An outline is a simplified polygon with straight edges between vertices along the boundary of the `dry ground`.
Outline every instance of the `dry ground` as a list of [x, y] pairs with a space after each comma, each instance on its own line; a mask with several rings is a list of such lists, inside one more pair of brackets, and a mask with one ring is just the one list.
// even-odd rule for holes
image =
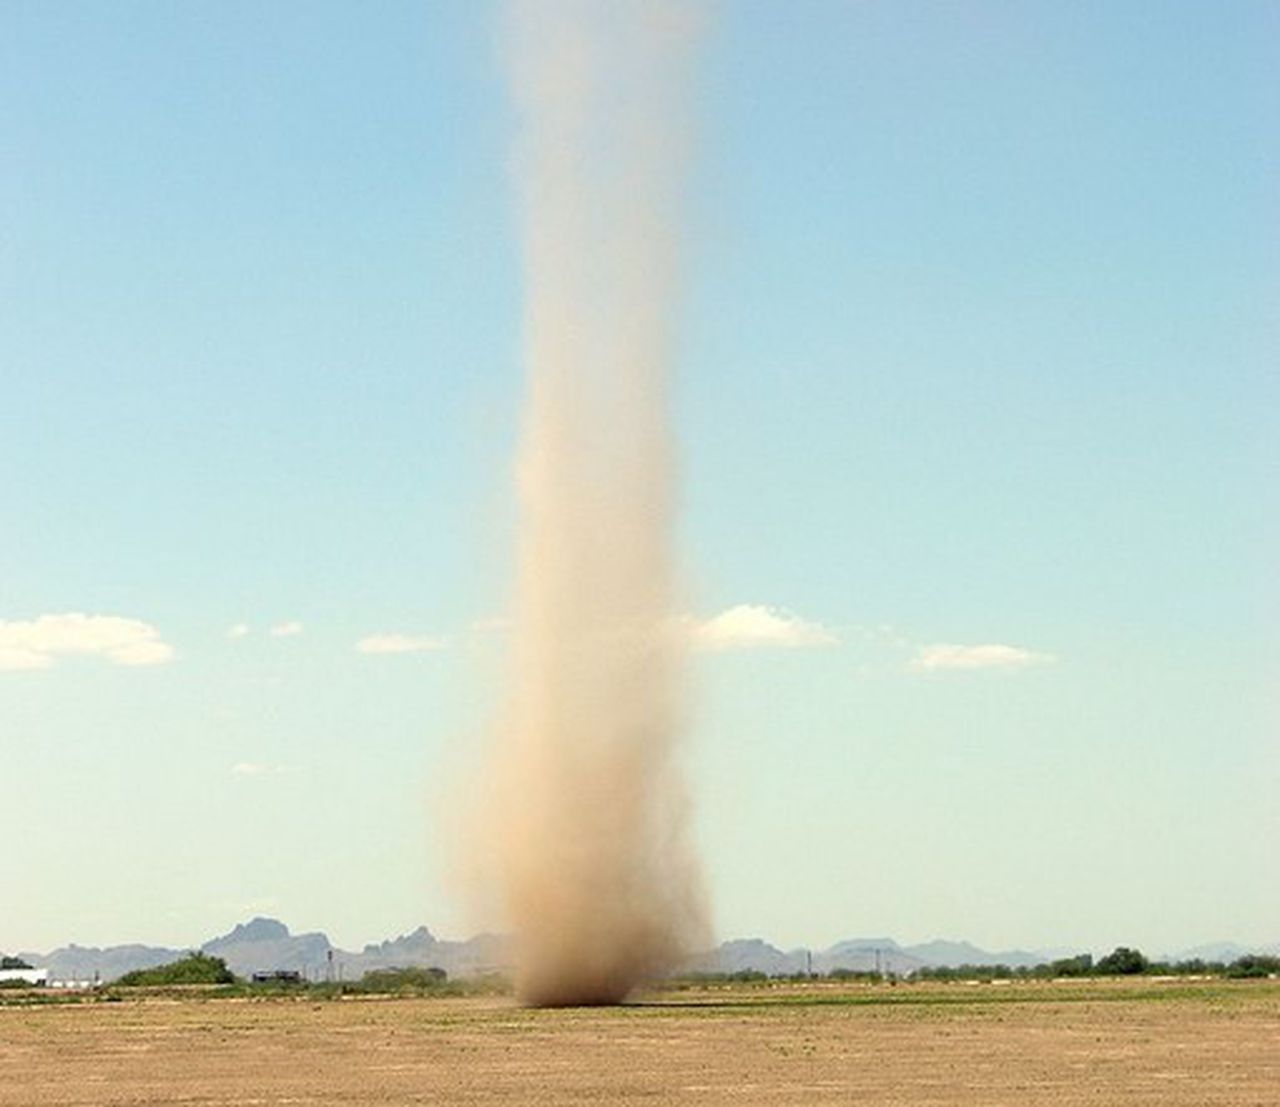
[[1115, 981], [1079, 984], [742, 987], [656, 994], [628, 1008], [536, 1011], [494, 999], [345, 1000], [341, 1001], [156, 999], [52, 1007], [0, 1007], [0, 1105], [234, 1104], [690, 1104], [1028, 1105], [1053, 1104], [1276, 1107], [1280, 1102], [1280, 982], [1139, 983]]

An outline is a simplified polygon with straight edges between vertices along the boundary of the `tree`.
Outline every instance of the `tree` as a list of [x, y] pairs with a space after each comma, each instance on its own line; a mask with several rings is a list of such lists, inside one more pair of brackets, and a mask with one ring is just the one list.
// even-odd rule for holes
[[236, 981], [223, 959], [194, 951], [186, 957], [175, 962], [148, 969], [137, 970], [124, 975], [116, 983], [125, 986], [151, 986], [205, 984], [230, 984]]
[[1098, 961], [1094, 971], [1101, 975], [1135, 975], [1144, 973], [1150, 965], [1147, 958], [1138, 950], [1120, 946]]
[[1078, 977], [1090, 975], [1093, 970], [1093, 959], [1091, 954], [1085, 953], [1077, 956], [1053, 961], [1049, 967], [1049, 972], [1056, 977]]
[[1232, 962], [1227, 968], [1226, 972], [1228, 976], [1235, 978], [1265, 977], [1280, 973], [1280, 957], [1257, 954], [1246, 954]]

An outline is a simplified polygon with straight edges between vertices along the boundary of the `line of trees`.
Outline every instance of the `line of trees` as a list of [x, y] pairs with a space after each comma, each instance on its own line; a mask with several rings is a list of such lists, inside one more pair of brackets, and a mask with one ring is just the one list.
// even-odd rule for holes
[[312, 983], [300, 978], [290, 979], [291, 973], [258, 984], [243, 980], [232, 973], [222, 958], [194, 951], [180, 960], [152, 968], [132, 971], [115, 981], [114, 986], [129, 987], [156, 987], [198, 985], [241, 986], [259, 991], [308, 990], [332, 990], [347, 994], [416, 994], [439, 990], [449, 982], [444, 969], [431, 967], [388, 968], [368, 971], [359, 981], [339, 983]]
[[979, 965], [922, 968], [913, 974], [916, 978], [938, 980], [965, 979], [1045, 979], [1078, 977], [1151, 975], [1172, 976], [1212, 975], [1233, 978], [1264, 977], [1280, 973], [1280, 957], [1249, 953], [1230, 962], [1195, 959], [1171, 962], [1150, 960], [1137, 949], [1121, 946], [1096, 961], [1088, 953], [1033, 966]]
[[878, 973], [871, 970], [835, 969], [825, 973], [791, 973], [770, 975], [758, 970], [741, 970], [724, 973], [703, 971], [681, 974], [675, 982], [690, 984], [713, 983], [742, 983], [820, 979], [854, 982], [874, 982], [907, 978], [915, 980], [972, 980], [1023, 979], [1035, 980], [1119, 976], [1217, 976], [1231, 978], [1265, 977], [1280, 974], [1280, 957], [1257, 954], [1248, 954], [1229, 962], [1195, 959], [1172, 962], [1150, 960], [1139, 950], [1121, 945], [1097, 960], [1089, 953], [1029, 966], [994, 964], [922, 967], [902, 976], [889, 972]]

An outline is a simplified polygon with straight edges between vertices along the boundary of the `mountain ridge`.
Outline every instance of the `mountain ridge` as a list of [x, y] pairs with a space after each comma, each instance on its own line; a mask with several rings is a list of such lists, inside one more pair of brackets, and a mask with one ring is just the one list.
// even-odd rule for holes
[[[359, 952], [335, 947], [324, 932], [317, 931], [295, 934], [280, 920], [257, 916], [201, 944], [200, 951], [224, 959], [233, 972], [245, 977], [259, 971], [294, 970], [313, 980], [356, 979], [370, 970], [397, 967], [439, 967], [452, 976], [466, 976], [506, 968], [510, 962], [507, 939], [500, 935], [483, 933], [464, 940], [440, 940], [425, 926], [383, 941], [365, 944]], [[727, 973], [750, 971], [776, 975], [840, 971], [883, 972], [905, 975], [922, 968], [1004, 964], [1014, 967], [1028, 967], [1080, 952], [1063, 949], [986, 951], [966, 941], [940, 939], [904, 946], [889, 937], [843, 939], [824, 949], [794, 948], [786, 951], [758, 937], [739, 937], [721, 942], [716, 948], [691, 956], [682, 968], [688, 971]], [[20, 952], [16, 955], [37, 968], [48, 968], [51, 978], [110, 981], [136, 969], [149, 968], [181, 958], [191, 950], [132, 943], [106, 947], [84, 947], [73, 943], [44, 954]], [[1203, 944], [1163, 958], [1167, 960], [1230, 960], [1247, 953], [1280, 954], [1280, 943], [1252, 946], [1223, 941]]]

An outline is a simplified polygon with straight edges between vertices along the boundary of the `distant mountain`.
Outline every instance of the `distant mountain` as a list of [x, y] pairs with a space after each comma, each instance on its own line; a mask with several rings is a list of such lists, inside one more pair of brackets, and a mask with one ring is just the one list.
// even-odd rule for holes
[[962, 965], [1007, 965], [1011, 967], [1028, 967], [1043, 963], [1050, 959], [1036, 953], [1019, 950], [987, 952], [965, 941], [934, 940], [930, 942], [907, 947], [905, 952], [931, 967], [958, 967]]
[[[203, 944], [202, 952], [223, 958], [234, 973], [246, 977], [257, 971], [294, 970], [313, 980], [336, 979], [356, 980], [369, 970], [396, 967], [439, 967], [454, 977], [504, 969], [510, 964], [509, 942], [499, 935], [481, 934], [465, 941], [439, 940], [424, 926], [390, 940], [366, 945], [358, 953], [337, 948], [320, 931], [295, 935], [278, 920], [258, 916]], [[987, 952], [965, 941], [937, 940], [905, 947], [888, 937], [846, 939], [818, 952], [801, 948], [784, 951], [759, 938], [737, 938], [687, 960], [684, 970], [729, 973], [751, 971], [779, 975], [846, 970], [906, 975], [923, 967], [956, 967], [964, 964], [1030, 966], [1074, 954], [1072, 950]], [[92, 948], [71, 945], [46, 954], [19, 953], [33, 967], [47, 969], [52, 979], [111, 981], [128, 972], [177, 960], [189, 950], [138, 945]], [[1203, 945], [1169, 956], [1168, 960], [1232, 961], [1248, 952], [1280, 955], [1280, 943], [1248, 948], [1228, 941]]]
[[1034, 950], [1032, 955], [1037, 959], [1037, 963], [1047, 963], [1058, 960], [1063, 960], [1075, 957], [1087, 951], [1076, 947], [1051, 947]]
[[110, 981], [136, 969], [150, 968], [179, 959], [188, 951], [132, 944], [105, 948], [81, 947], [73, 944], [46, 955], [24, 953], [19, 956], [34, 967], [47, 969], [52, 979], [87, 981], [95, 980]]
[[[245, 977], [260, 971], [294, 970], [313, 980], [336, 978], [355, 980], [369, 970], [396, 967], [439, 967], [455, 977], [502, 969], [510, 962], [505, 939], [486, 933], [464, 941], [441, 941], [424, 926], [397, 938], [364, 946], [360, 953], [335, 948], [323, 932], [294, 934], [278, 920], [258, 916], [203, 944], [201, 952], [223, 958], [234, 973]], [[904, 948], [889, 937], [847, 939], [821, 951], [782, 950], [759, 938], [730, 940], [686, 963], [688, 969], [725, 973], [751, 971], [780, 975], [841, 970], [891, 972], [902, 976], [927, 965], [992, 964], [1033, 964], [1043, 959], [1027, 953], [990, 954], [964, 942], [935, 942]], [[34, 966], [48, 968], [54, 978], [92, 979], [95, 973], [106, 982], [136, 969], [153, 967], [180, 958], [185, 950], [133, 945], [96, 949], [72, 945], [47, 955], [23, 954]]]
[[723, 943], [714, 950], [692, 959], [689, 966], [692, 970], [717, 973], [760, 972], [770, 975], [787, 975], [805, 971], [805, 952], [785, 953], [761, 939], [735, 939]]
[[238, 925], [229, 933], [205, 943], [201, 952], [222, 958], [236, 975], [248, 976], [254, 973], [281, 970], [295, 971], [308, 976], [318, 973], [322, 979], [327, 968], [331, 944], [324, 933], [291, 934], [286, 926], [276, 920], [258, 917], [245, 924]]
[[481, 934], [465, 941], [437, 940], [424, 925], [407, 935], [377, 944], [366, 945], [360, 954], [341, 954], [343, 964], [359, 974], [378, 968], [432, 966], [442, 968], [452, 976], [463, 976], [503, 969], [509, 962], [506, 940], [497, 935]]
[[905, 975], [923, 966], [925, 962], [907, 950], [902, 949], [896, 941], [887, 937], [845, 939], [813, 955], [813, 972], [828, 973], [839, 970], [862, 972], [880, 972]]
[[419, 964], [434, 955], [442, 944], [431, 933], [427, 927], [421, 926], [407, 935], [401, 935], [395, 939], [366, 945], [359, 956], [362, 961], [376, 968], [404, 967], [413, 964]]
[[1261, 954], [1280, 957], [1280, 942], [1267, 945], [1243, 946], [1234, 942], [1221, 941], [1199, 945], [1173, 954], [1163, 956], [1161, 960], [1174, 961], [1201, 960], [1207, 962], [1221, 962], [1228, 963], [1248, 954]]
[[1233, 942], [1222, 941], [1199, 945], [1172, 955], [1168, 959], [1175, 960], [1201, 960], [1207, 962], [1230, 962], [1250, 951]]
[[753, 971], [775, 976], [809, 972], [824, 974], [839, 970], [892, 973], [903, 976], [926, 966], [973, 964], [1037, 964], [1043, 959], [1021, 951], [993, 954], [979, 949], [969, 943], [940, 941], [905, 948], [889, 937], [845, 939], [824, 950], [810, 951], [803, 948], [783, 951], [761, 939], [737, 939], [725, 942], [714, 950], [693, 960], [692, 968], [725, 973]]
[[425, 926], [395, 939], [366, 945], [359, 954], [334, 947], [324, 933], [291, 934], [283, 924], [273, 919], [256, 918], [233, 929], [229, 934], [206, 943], [203, 952], [222, 957], [235, 974], [246, 976], [258, 971], [295, 970], [312, 979], [356, 979], [373, 969], [416, 967], [439, 967], [454, 977], [501, 969], [507, 962], [503, 940], [493, 935], [480, 935], [465, 941], [440, 941]]
[[282, 941], [291, 937], [288, 926], [277, 920], [258, 916], [246, 923], [238, 924], [227, 934], [206, 943], [206, 947], [217, 944], [260, 943]]
[[824, 974], [839, 970], [862, 972], [881, 972], [905, 975], [924, 967], [957, 967], [964, 964], [1026, 966], [1043, 963], [1049, 958], [1026, 951], [987, 952], [967, 942], [939, 940], [906, 947], [887, 937], [845, 939], [824, 950], [814, 951], [799, 949], [784, 952], [760, 939], [737, 939], [723, 943], [715, 950], [694, 959], [693, 968], [724, 973], [755, 971], [773, 975], [786, 975], [811, 971]]
[[[509, 961], [503, 938], [485, 933], [464, 941], [440, 941], [425, 926], [389, 941], [367, 945], [358, 953], [335, 948], [324, 933], [292, 934], [286, 925], [274, 919], [258, 917], [204, 943], [200, 952], [223, 958], [234, 973], [246, 977], [261, 971], [292, 970], [312, 980], [337, 979], [355, 980], [371, 969], [398, 967], [439, 967], [452, 976], [463, 976], [502, 969]], [[127, 944], [103, 949], [71, 945], [46, 954], [21, 954], [33, 967], [48, 968], [51, 978], [112, 981], [128, 972], [172, 962], [188, 954], [189, 950]]]

